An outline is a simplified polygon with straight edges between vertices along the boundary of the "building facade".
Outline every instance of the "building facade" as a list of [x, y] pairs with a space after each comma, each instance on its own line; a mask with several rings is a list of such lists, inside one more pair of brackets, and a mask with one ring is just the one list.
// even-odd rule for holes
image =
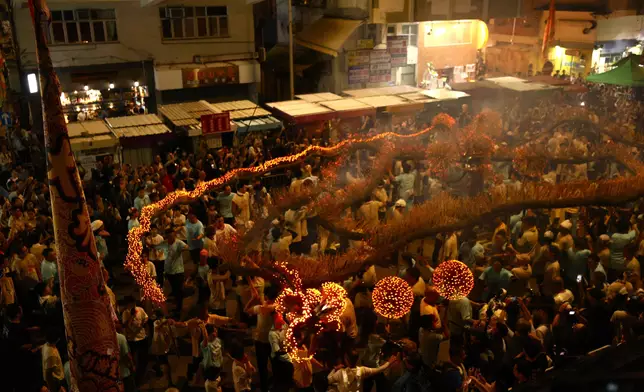
[[[79, 116], [86, 118], [99, 116], [101, 111], [115, 111], [156, 112], [157, 104], [202, 99], [217, 101], [245, 98], [255, 99], [260, 76], [255, 49], [252, 7], [244, 1], [234, 0], [141, 1], [131, 0], [109, 1], [48, 1], [52, 19], [48, 26], [50, 48], [55, 68], [60, 78], [64, 94], [63, 101], [70, 121]], [[23, 78], [36, 73], [35, 43], [29, 9], [25, 0], [14, 5], [14, 23], [21, 50]], [[30, 100], [33, 108], [39, 107], [37, 90], [31, 89]]]
[[523, 0], [519, 17], [505, 18], [492, 18], [489, 23], [490, 38], [486, 52], [488, 71], [496, 75], [530, 76], [541, 72], [546, 62], [552, 63], [553, 71], [576, 76], [585, 76], [592, 72], [603, 71], [603, 64], [609, 64], [617, 57], [621, 57], [624, 50], [637, 44], [641, 36], [642, 20], [638, 13], [642, 12], [641, 2], [625, 0], [597, 1], [556, 0], [555, 13], [554, 36], [545, 53], [542, 53], [542, 44], [549, 12], [549, 0]]

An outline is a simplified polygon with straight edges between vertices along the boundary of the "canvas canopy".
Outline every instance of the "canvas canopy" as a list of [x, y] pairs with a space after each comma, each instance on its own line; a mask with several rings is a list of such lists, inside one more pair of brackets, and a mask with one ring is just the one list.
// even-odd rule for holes
[[586, 80], [591, 82], [633, 87], [640, 87], [644, 86], [644, 64], [639, 63], [640, 56], [630, 56], [622, 61], [620, 65], [609, 71], [599, 74], [591, 75], [586, 78]]

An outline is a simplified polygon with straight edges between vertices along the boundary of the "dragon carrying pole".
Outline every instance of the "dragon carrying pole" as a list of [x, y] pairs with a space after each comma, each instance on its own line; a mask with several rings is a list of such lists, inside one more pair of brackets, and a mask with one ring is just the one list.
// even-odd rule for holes
[[119, 353], [111, 306], [106, 292], [82, 185], [72, 151], [60, 100], [60, 84], [54, 69], [44, 32], [50, 16], [45, 0], [28, 0], [35, 32], [36, 50], [39, 67], [42, 104], [44, 119], [44, 130], [48, 168], [48, 176], [53, 219], [65, 325], [73, 381], [72, 390], [85, 392], [104, 391], [120, 391], [118, 363]]

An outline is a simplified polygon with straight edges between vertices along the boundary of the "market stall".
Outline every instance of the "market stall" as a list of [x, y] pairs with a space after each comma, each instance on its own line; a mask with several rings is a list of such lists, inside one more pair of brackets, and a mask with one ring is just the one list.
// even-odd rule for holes
[[86, 85], [84, 89], [61, 93], [61, 102], [66, 121], [68, 122], [95, 120], [102, 117], [132, 115], [137, 114], [145, 114], [147, 111], [146, 104], [146, 100], [149, 96], [148, 90], [146, 86], [142, 86], [137, 84], [129, 88], [108, 88], [103, 90], [91, 89]]
[[398, 95], [417, 92], [422, 91], [422, 89], [416, 87], [404, 85], [398, 86], [392, 86], [376, 88], [367, 88], [363, 89], [347, 90], [343, 91], [343, 94], [355, 98], [362, 98], [376, 96], [394, 95]]
[[641, 62], [642, 56], [632, 55], [616, 63], [616, 67], [606, 72], [589, 76], [585, 79], [590, 82], [633, 87], [644, 87], [644, 66]]
[[379, 96], [368, 96], [360, 98], [356, 98], [356, 100], [372, 107], [376, 109], [378, 114], [377, 118], [389, 126], [396, 126], [415, 118], [416, 114], [424, 110], [425, 103], [407, 100], [398, 95], [381, 95]]
[[103, 159], [106, 155], [111, 157], [118, 163], [118, 140], [102, 120], [78, 122], [68, 124], [68, 131], [71, 147], [77, 161], [81, 163], [86, 172], [85, 180], [91, 178], [91, 169], [96, 168], [96, 162]]
[[227, 113], [236, 131], [235, 135], [240, 136], [231, 141], [238, 144], [240, 138], [245, 136], [250, 132], [269, 132], [274, 130], [278, 130], [282, 128], [282, 122], [271, 116], [271, 113], [254, 102], [247, 100], [240, 100], [227, 102], [215, 103], [212, 106], [224, 113]]
[[325, 128], [325, 123], [335, 117], [336, 113], [331, 109], [317, 103], [313, 103], [298, 99], [296, 100], [268, 103], [265, 106], [271, 108], [275, 117], [281, 120], [292, 128], [298, 128], [303, 130], [306, 137], [321, 138]]
[[121, 147], [121, 162], [129, 164], [135, 167], [152, 163], [153, 157], [158, 150], [163, 142], [171, 139], [172, 135], [170, 130], [157, 115], [151, 114], [146, 115], [108, 118], [106, 121], [112, 132], [119, 140]]
[[435, 104], [437, 105], [435, 110], [449, 114], [455, 117], [459, 115], [462, 105], [465, 104], [471, 105], [472, 101], [471, 97], [469, 94], [459, 91], [444, 89], [435, 89], [433, 90], [423, 90], [421, 93], [426, 96], [439, 101]]
[[[193, 151], [198, 151], [200, 144], [204, 142], [211, 148], [217, 148], [222, 145], [221, 134], [216, 132], [203, 132], [202, 116], [221, 115], [222, 111], [214, 105], [202, 100], [198, 101], [173, 104], [159, 106], [159, 114], [170, 123], [174, 132], [180, 135], [188, 135], [190, 144], [182, 146]], [[225, 128], [234, 131], [236, 127], [232, 122], [228, 121], [229, 126]], [[183, 139], [187, 142], [189, 140]]]
[[303, 100], [309, 102], [314, 103], [328, 101], [332, 101], [342, 99], [342, 97], [338, 95], [331, 93], [316, 93], [314, 94], [310, 94], [296, 95], [295, 98]]
[[354, 133], [361, 128], [366, 116], [375, 117], [377, 110], [372, 106], [351, 98], [343, 98], [329, 101], [319, 102], [319, 104], [335, 111], [336, 115], [333, 126], [329, 130], [329, 137], [332, 142], [337, 142], [339, 139], [339, 132], [346, 134]]

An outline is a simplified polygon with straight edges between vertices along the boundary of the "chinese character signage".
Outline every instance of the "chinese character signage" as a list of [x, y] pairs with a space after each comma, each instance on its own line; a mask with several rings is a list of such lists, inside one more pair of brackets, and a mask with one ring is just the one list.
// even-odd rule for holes
[[230, 115], [228, 111], [223, 113], [218, 113], [206, 115], [201, 115], [202, 134], [210, 134], [224, 132], [228, 132], [231, 130], [230, 119]]
[[391, 57], [391, 67], [402, 67], [407, 65], [407, 51], [408, 37], [399, 37], [387, 37], [387, 49]]
[[350, 51], [348, 54], [348, 72], [349, 84], [365, 83], [369, 81], [370, 59], [370, 50], [357, 50], [355, 51]]
[[239, 71], [237, 65], [231, 65], [224, 67], [218, 67], [194, 69], [182, 69], [182, 73], [183, 87], [186, 88], [208, 86], [226, 84], [235, 84], [239, 83]]
[[372, 50], [370, 56], [370, 70], [369, 83], [376, 83], [391, 82], [391, 57], [390, 53], [386, 50]]

